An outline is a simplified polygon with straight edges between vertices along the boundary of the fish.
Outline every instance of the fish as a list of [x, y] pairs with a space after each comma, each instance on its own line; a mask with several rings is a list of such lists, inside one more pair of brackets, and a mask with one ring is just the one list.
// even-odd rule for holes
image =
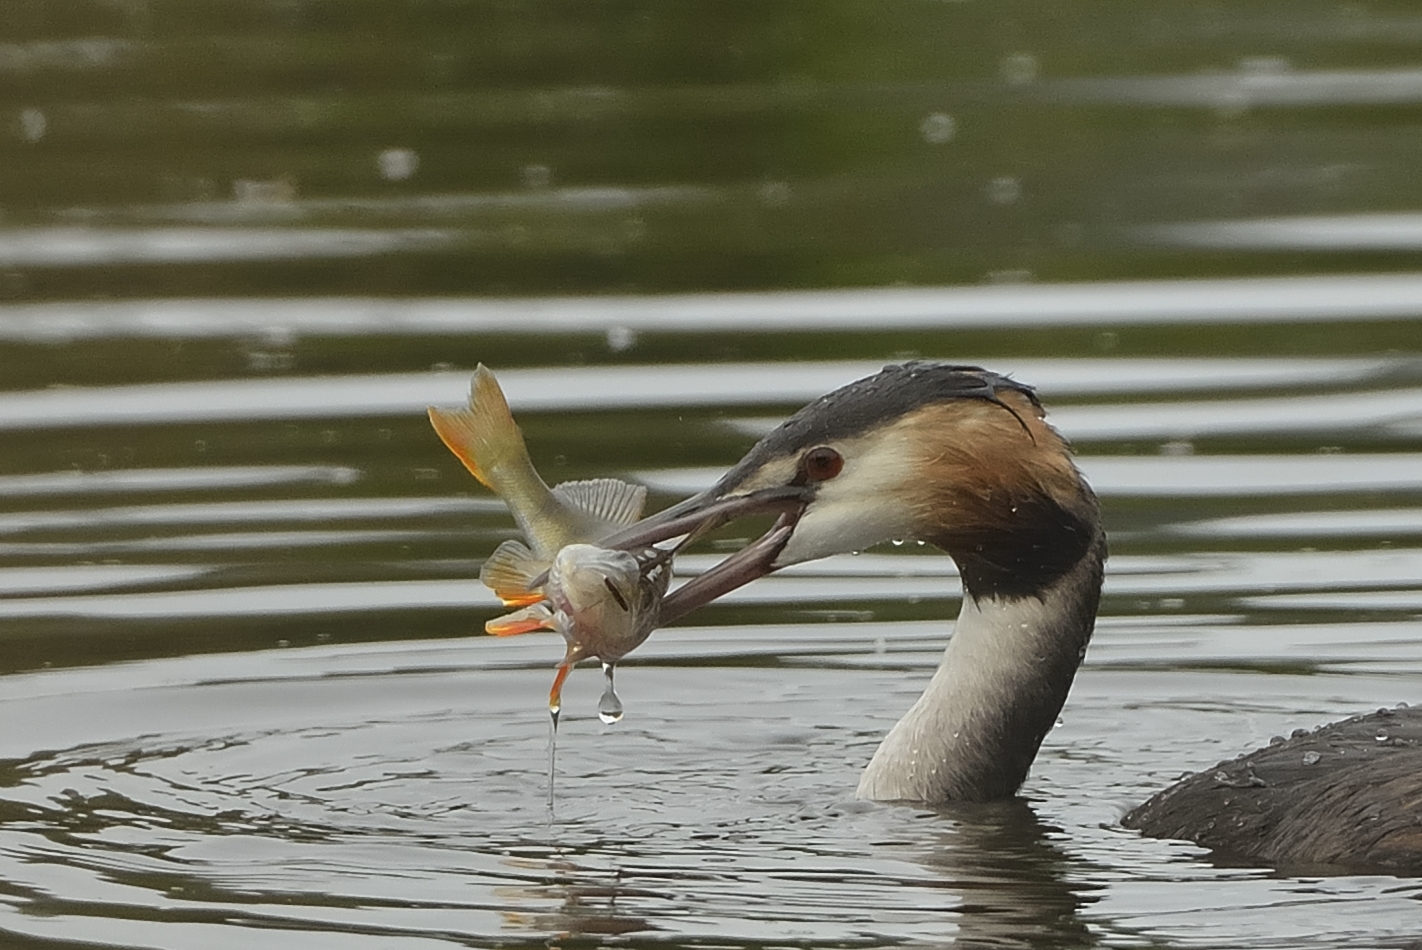
[[548, 569], [544, 589], [546, 600], [488, 622], [485, 630], [496, 635], [516, 634], [538, 629], [558, 630], [568, 645], [550, 690], [549, 710], [556, 716], [561, 708], [561, 689], [568, 674], [579, 661], [595, 656], [603, 663], [607, 684], [598, 709], [603, 721], [614, 722], [621, 718], [622, 708], [613, 686], [613, 669], [618, 661], [643, 643], [658, 625], [661, 603], [672, 575], [669, 552], [649, 552], [649, 562], [629, 552], [576, 542], [560, 548]]
[[431, 423], [440, 439], [476, 479], [505, 501], [524, 540], [503, 541], [481, 566], [480, 579], [506, 606], [520, 609], [486, 623], [486, 632], [505, 637], [547, 628], [561, 633], [568, 646], [550, 691], [549, 709], [557, 720], [564, 680], [575, 664], [591, 656], [603, 660], [611, 683], [610, 666], [641, 644], [656, 627], [660, 605], [670, 579], [670, 553], [651, 548], [635, 553], [600, 547], [595, 542], [639, 520], [647, 497], [645, 487], [610, 478], [568, 482], [549, 489], [535, 468], [495, 375], [480, 363], [472, 376], [468, 407], [427, 409]]

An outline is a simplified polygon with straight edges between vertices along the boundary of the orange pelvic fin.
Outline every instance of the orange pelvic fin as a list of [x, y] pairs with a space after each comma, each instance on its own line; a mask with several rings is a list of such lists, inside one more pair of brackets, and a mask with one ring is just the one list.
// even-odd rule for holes
[[505, 606], [524, 607], [540, 602], [544, 596], [541, 589], [530, 589], [531, 581], [546, 569], [547, 564], [538, 560], [528, 546], [517, 540], [507, 540], [502, 542], [484, 563], [480, 572], [481, 582], [496, 593]]
[[543, 605], [535, 605], [488, 621], [485, 626], [486, 632], [496, 636], [510, 636], [548, 629], [554, 629], [552, 614]]

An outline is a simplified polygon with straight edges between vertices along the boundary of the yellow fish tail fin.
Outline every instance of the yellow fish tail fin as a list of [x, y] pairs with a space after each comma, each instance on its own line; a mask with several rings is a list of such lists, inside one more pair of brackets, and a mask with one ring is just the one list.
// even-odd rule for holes
[[545, 629], [553, 629], [553, 616], [546, 608], [538, 604], [489, 621], [485, 625], [486, 632], [496, 636], [513, 636]]
[[506, 540], [499, 545], [481, 567], [480, 581], [498, 596], [505, 606], [529, 606], [543, 599], [542, 589], [532, 589], [531, 581], [547, 568], [547, 564], [538, 560], [528, 546], [517, 540]]
[[492, 372], [481, 364], [476, 369], [471, 383], [470, 400], [468, 408], [446, 409], [429, 407], [428, 412], [431, 424], [442, 441], [477, 479], [492, 490], [500, 490], [491, 481], [491, 470], [509, 459], [527, 457], [521, 434], [513, 419], [504, 395]]

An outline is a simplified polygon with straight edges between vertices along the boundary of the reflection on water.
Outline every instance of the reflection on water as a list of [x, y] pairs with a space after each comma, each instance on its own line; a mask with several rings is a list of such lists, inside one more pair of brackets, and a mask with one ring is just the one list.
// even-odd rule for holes
[[[1128, 327], [1348, 323], [1414, 319], [1422, 293], [1422, 274], [1048, 284], [601, 297], [381, 300], [338, 298], [323, 299], [70, 301], [10, 307], [0, 325], [0, 341], [57, 342], [98, 339], [254, 339], [274, 349], [291, 348], [302, 338], [480, 334], [526, 336], [595, 335], [602, 351], [621, 353], [646, 340], [638, 334], [690, 335], [725, 332], [752, 333], [772, 328], [777, 336], [797, 333], [979, 330]], [[1289, 339], [1286, 352], [1317, 351], [1329, 357], [1361, 351], [1352, 346], [1317, 347]], [[1218, 355], [1219, 348], [1193, 346], [1172, 337], [1175, 350]], [[1123, 345], [1120, 336], [1094, 338], [1095, 350], [1115, 349]], [[718, 360], [743, 348], [723, 344]], [[1024, 356], [1051, 356], [1031, 347]], [[1257, 363], [1243, 362], [1244, 369], [1260, 369]], [[527, 364], [526, 354], [510, 363]]]
[[[1290, 731], [1417, 697], [1422, 657], [1422, 275], [1416, 272], [1420, 15], [1408, 5], [1295, 2], [1284, 12], [1179, 2], [1033, 5], [956, 3], [724, 7], [297, 0], [183, 4], [18, 1], [6, 7], [0, 49], [0, 842], [0, 943], [28, 946], [425, 948], [503, 946], [1401, 947], [1422, 933], [1419, 881], [1377, 877], [1305, 879], [1215, 864], [1194, 845], [1139, 839], [1118, 817], [1175, 778]], [[475, 486], [428, 430], [423, 407], [460, 401], [475, 362], [497, 368], [540, 469], [550, 480], [632, 476], [664, 503], [703, 487], [797, 405], [891, 361], [917, 357], [979, 362], [1037, 385], [1102, 498], [1113, 547], [1101, 623], [1073, 693], [1017, 803], [932, 810], [854, 802], [857, 772], [936, 666], [959, 593], [952, 563], [912, 543], [796, 567], [744, 589], [651, 640], [618, 668], [625, 721], [598, 722], [598, 676], [572, 676], [564, 699], [556, 822], [544, 812], [547, 677], [562, 644], [477, 636], [498, 607], [476, 581], [480, 559], [514, 531], [500, 504]], [[703, 570], [740, 539], [727, 529], [678, 563], [682, 578]]]
[[[103, 669], [7, 677], [6, 710], [34, 726], [1, 742], [7, 878], [8, 930], [140, 946], [225, 945], [253, 925], [291, 936], [324, 930], [410, 947], [437, 940], [530, 943], [558, 934], [640, 933], [657, 942], [832, 945], [999, 940], [1010, 946], [1075, 946], [1087, 935], [1113, 942], [1222, 936], [1265, 947], [1281, 935], [1322, 944], [1357, 934], [1405, 934], [1417, 919], [1412, 889], [1381, 879], [1297, 882], [1246, 870], [1214, 869], [1186, 845], [1144, 841], [1114, 827], [1118, 806], [1159, 782], [1208, 735], [1235, 734], [1244, 745], [1301, 717], [1326, 719], [1385, 685], [1376, 675], [1337, 674], [1322, 701], [1302, 679], [1213, 672], [1141, 672], [1135, 664], [1090, 666], [1031, 783], [1029, 803], [929, 811], [852, 802], [854, 772], [913, 691], [901, 667], [926, 677], [934, 656], [887, 647], [895, 666], [847, 673], [833, 661], [837, 651], [866, 649], [822, 626], [818, 648], [776, 669], [729, 663], [683, 666], [675, 658], [721, 647], [720, 630], [684, 634], [658, 658], [623, 671], [632, 715], [613, 729], [595, 720], [596, 676], [570, 680], [561, 762], [559, 819], [547, 825], [542, 802], [546, 643], [451, 644], [413, 643], [369, 649], [329, 647], [120, 666], [124, 689]], [[1146, 621], [1102, 629], [1105, 651], [1125, 657], [1167, 630]], [[847, 685], [856, 702], [833, 699]], [[1122, 730], [1122, 712], [1141, 722]]]
[[[1413, 112], [1422, 99], [1416, 12], [1403, 5], [1295, 1], [1286, 16], [1185, 3], [1060, 3], [1049, 18], [1032, 7], [888, 0], [872, 17], [852, 3], [704, 10], [554, 3], [534, 8], [409, 0], [347, 3], [337, 16], [316, 0], [174, 8], [84, 0], [59, 7], [21, 0], [0, 43], [0, 145], [5, 155], [0, 294], [35, 299], [162, 295], [516, 293], [965, 283], [1369, 269], [1417, 243], [1375, 216], [1418, 211]], [[1220, 255], [1220, 248], [1256, 250], [1256, 261]], [[1316, 259], [1277, 256], [1304, 248]]]
[[[613, 728], [597, 722], [598, 677], [571, 678], [560, 736], [557, 820], [544, 814], [547, 672], [560, 653], [545, 637], [509, 641], [470, 636], [499, 608], [475, 581], [478, 560], [512, 532], [507, 514], [446, 457], [423, 420], [424, 404], [459, 399], [468, 373], [388, 360], [383, 373], [259, 369], [172, 380], [149, 348], [111, 385], [72, 389], [16, 388], [0, 395], [0, 420], [16, 449], [0, 473], [0, 612], [7, 642], [0, 698], [10, 729], [0, 736], [0, 928], [16, 935], [141, 947], [239, 946], [255, 926], [304, 946], [324, 933], [334, 947], [541, 944], [551, 939], [744, 946], [977, 945], [1389, 945], [1422, 928], [1416, 883], [1364, 877], [1306, 881], [1211, 864], [1193, 845], [1140, 839], [1116, 825], [1121, 812], [1178, 776], [1296, 729], [1406, 699], [1422, 670], [1421, 449], [1414, 355], [1160, 358], [1049, 354], [985, 339], [983, 360], [1038, 383], [1104, 501], [1114, 547], [1098, 634], [1059, 728], [1049, 737], [1020, 803], [933, 811], [853, 802], [857, 771], [935, 666], [958, 594], [952, 563], [912, 543], [795, 567], [741, 590], [646, 644], [619, 671], [628, 716]], [[873, 359], [702, 364], [644, 358], [594, 368], [529, 365], [501, 371], [536, 459], [553, 479], [633, 474], [664, 502], [702, 487], [793, 405], [877, 365]], [[333, 353], [364, 339], [420, 356], [430, 340], [477, 360], [478, 342], [454, 344], [415, 324], [328, 333]], [[165, 338], [122, 321], [104, 333], [74, 333], [67, 352]], [[722, 535], [677, 564], [683, 578], [707, 568], [735, 538]], [[245, 343], [237, 337], [212, 354], [218, 366]], [[1321, 325], [1342, 341], [1357, 332], [1343, 322]]]
[[[1181, 401], [1061, 407], [1053, 418], [1064, 433], [1076, 441], [1160, 440], [1261, 433], [1327, 433], [1358, 426], [1407, 436], [1422, 429], [1422, 387], [1397, 385], [1417, 378], [1419, 365], [1411, 361], [1282, 361], [1265, 369], [1250, 360], [1122, 360], [1118, 366], [1104, 361], [998, 360], [1043, 390], [1060, 390], [1064, 396], [1107, 393], [1145, 395], [1162, 390], [1234, 390], [1377, 381], [1393, 384], [1384, 390], [1234, 400], [1227, 404]], [[442, 371], [417, 374], [265, 378], [0, 393], [0, 429], [113, 425], [134, 422], [162, 423], [405, 415], [424, 404], [461, 401], [468, 387], [468, 372]], [[799, 403], [877, 370], [881, 363], [859, 361], [805, 364], [631, 365], [566, 370], [514, 369], [503, 372], [511, 405], [525, 411], [644, 409], [680, 407], [714, 408], [774, 403]], [[777, 424], [777, 416], [760, 423], [738, 424], [739, 430], [763, 435]]]
[[1142, 228], [1140, 234], [1146, 240], [1169, 244], [1220, 249], [1267, 251], [1294, 250], [1350, 250], [1401, 251], [1422, 249], [1422, 215], [1405, 213], [1371, 215], [1345, 215], [1330, 217], [1301, 217], [1237, 221], [1193, 222]]
[[86, 266], [158, 263], [221, 262], [260, 260], [281, 260], [297, 257], [362, 257], [393, 253], [406, 248], [439, 247], [451, 243], [451, 235], [438, 231], [344, 230], [321, 229], [287, 230], [248, 228], [238, 230], [153, 228], [143, 229], [106, 229], [49, 228], [45, 229], [13, 229], [0, 233], [0, 260], [13, 267], [37, 266]]
[[1365, 70], [1301, 70], [1292, 68], [1288, 61], [1278, 57], [1252, 57], [1240, 62], [1235, 71], [1191, 76], [1142, 75], [1104, 79], [1068, 79], [1042, 84], [1045, 97], [1155, 106], [1199, 106], [1239, 112], [1255, 108], [1284, 107], [1314, 107], [1343, 104], [1414, 104], [1422, 101], [1422, 69]]

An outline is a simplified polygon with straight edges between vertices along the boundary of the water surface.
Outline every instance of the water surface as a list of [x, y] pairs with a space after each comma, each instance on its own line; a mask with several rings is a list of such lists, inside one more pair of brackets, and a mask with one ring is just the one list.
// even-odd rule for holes
[[[6, 7], [0, 49], [0, 944], [19, 947], [230, 948], [658, 947], [1401, 947], [1422, 938], [1422, 882], [1381, 876], [1311, 877], [1219, 862], [1188, 843], [1145, 840], [1118, 827], [1123, 812], [1178, 777], [1297, 729], [1422, 697], [1422, 272], [1417, 273], [1422, 26], [1415, 4], [937, 3], [640, 6], [609, 0], [533, 4], [419, 0], [17, 3]], [[601, 725], [596, 670], [575, 672], [565, 697], [556, 816], [545, 811], [546, 691], [563, 644], [545, 635], [504, 643], [479, 633], [498, 608], [473, 578], [512, 523], [435, 439], [423, 408], [461, 401], [476, 362], [496, 368], [546, 478], [632, 477], [662, 506], [708, 484], [787, 413], [831, 388], [907, 357], [977, 362], [1036, 385], [1102, 499], [1113, 550], [1098, 632], [1068, 703], [1017, 802], [933, 810], [854, 802], [857, 773], [934, 669], [960, 598], [951, 562], [911, 543], [801, 566], [756, 583], [655, 636], [619, 670], [626, 719]], [[705, 569], [758, 526], [727, 528], [681, 561], [683, 577]]]
[[[596, 720], [597, 672], [576, 672], [565, 697], [556, 816], [545, 808], [546, 690], [562, 645], [543, 636], [507, 642], [476, 635], [498, 606], [473, 580], [479, 559], [513, 530], [500, 505], [476, 486], [428, 432], [423, 405], [462, 399], [468, 366], [385, 374], [246, 373], [200, 379], [136, 378], [86, 388], [14, 389], [0, 395], [0, 421], [12, 446], [0, 523], [5, 641], [3, 768], [3, 929], [16, 936], [140, 947], [241, 946], [259, 934], [293, 946], [477, 946], [562, 940], [732, 946], [1033, 945], [1389, 946], [1422, 929], [1417, 883], [1382, 877], [1295, 878], [1262, 868], [1219, 866], [1193, 845], [1140, 839], [1116, 824], [1123, 811], [1178, 776], [1297, 728], [1416, 698], [1422, 666], [1422, 374], [1413, 355], [1105, 359], [998, 351], [979, 360], [1037, 382], [1103, 499], [1114, 545], [1101, 623], [1084, 670], [1017, 803], [929, 810], [854, 802], [856, 774], [935, 665], [959, 597], [951, 561], [912, 543], [800, 566], [746, 588], [657, 636], [625, 663], [619, 684], [629, 715], [615, 727]], [[551, 479], [611, 474], [646, 482], [658, 506], [706, 484], [793, 405], [877, 366], [873, 360], [673, 366], [640, 360], [638, 343], [598, 368], [512, 367], [502, 374], [536, 459]], [[211, 335], [201, 320], [166, 330], [74, 332], [69, 348], [166, 346]], [[413, 319], [410, 329], [325, 328], [339, 346], [374, 338], [420, 347], [432, 331]], [[738, 535], [728, 532], [680, 562], [683, 575], [705, 569]], [[790, 294], [778, 322], [795, 334], [799, 299]], [[250, 345], [235, 331], [220, 346]]]

